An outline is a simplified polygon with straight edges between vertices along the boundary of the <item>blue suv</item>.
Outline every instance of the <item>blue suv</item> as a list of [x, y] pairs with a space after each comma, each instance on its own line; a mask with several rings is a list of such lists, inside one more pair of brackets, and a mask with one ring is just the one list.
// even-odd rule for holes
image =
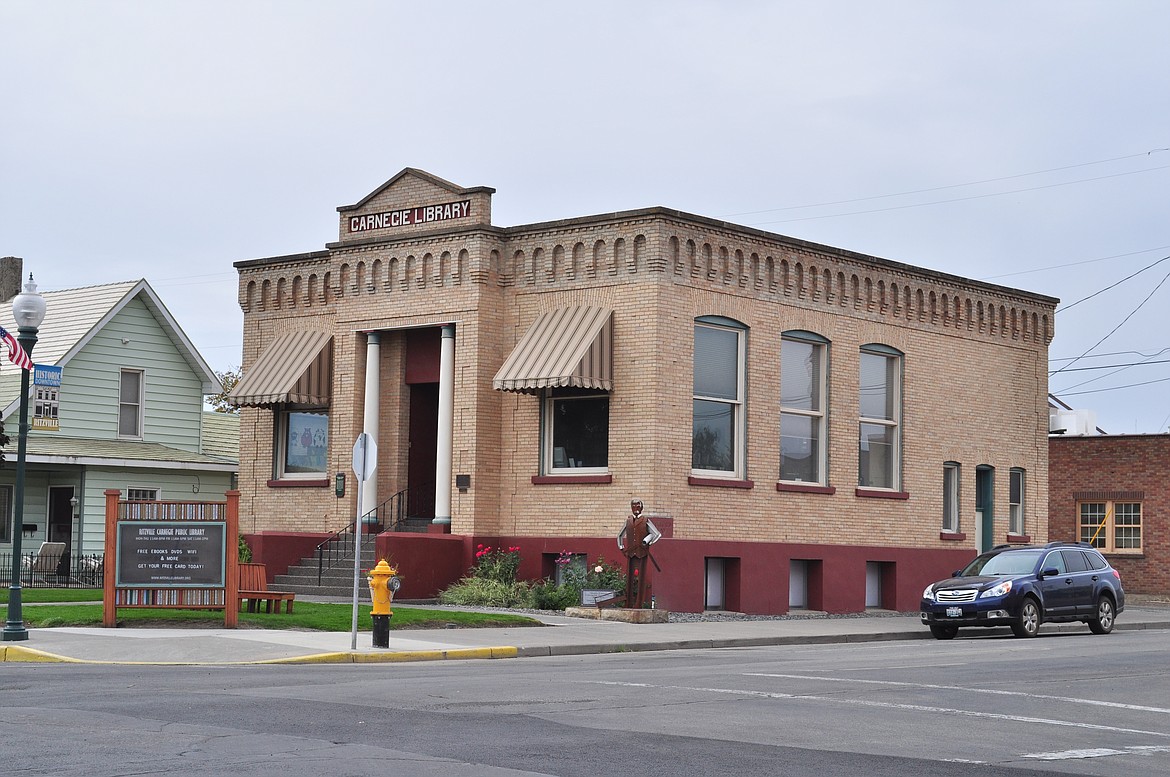
[[1010, 545], [1001, 545], [979, 556], [952, 577], [929, 585], [923, 592], [920, 617], [936, 639], [954, 639], [960, 627], [1010, 626], [1016, 637], [1035, 637], [1042, 622], [1084, 621], [1095, 635], [1112, 632], [1117, 615], [1124, 610], [1125, 597], [1119, 574], [1096, 549], [1087, 543], [1052, 542], [1042, 547]]

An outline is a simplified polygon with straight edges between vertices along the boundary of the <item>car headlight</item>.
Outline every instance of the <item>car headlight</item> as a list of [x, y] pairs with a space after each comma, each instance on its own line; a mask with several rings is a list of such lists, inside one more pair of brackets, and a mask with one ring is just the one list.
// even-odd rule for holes
[[923, 599], [933, 600], [933, 583], [925, 588], [922, 594]]
[[1011, 591], [1012, 587], [1012, 580], [1006, 580], [980, 593], [980, 598], [1002, 597]]

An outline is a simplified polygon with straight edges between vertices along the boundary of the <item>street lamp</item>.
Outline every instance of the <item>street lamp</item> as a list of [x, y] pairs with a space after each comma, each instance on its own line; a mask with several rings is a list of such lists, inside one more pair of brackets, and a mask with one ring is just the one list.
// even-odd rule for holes
[[[23, 526], [25, 464], [28, 428], [28, 415], [30, 371], [22, 368], [18, 434], [18, 448], [14, 502], [14, 518], [12, 536], [12, 566], [7, 613], [7, 621], [3, 631], [3, 641], [26, 641], [29, 635], [23, 621], [21, 589], [21, 542]], [[36, 292], [36, 285], [30, 272], [29, 280], [24, 287], [24, 291], [13, 298], [13, 315], [18, 328], [17, 340], [29, 355], [37, 342], [38, 328], [45, 318], [46, 305], [44, 298]]]

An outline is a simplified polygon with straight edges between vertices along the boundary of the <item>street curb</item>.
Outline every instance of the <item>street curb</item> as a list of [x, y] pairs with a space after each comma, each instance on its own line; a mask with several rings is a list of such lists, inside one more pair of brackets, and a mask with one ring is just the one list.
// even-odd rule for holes
[[21, 663], [89, 663], [85, 661], [61, 656], [39, 650], [18, 646], [5, 646], [0, 648], [0, 662]]
[[178, 661], [174, 662], [86, 660], [61, 656], [31, 648], [15, 647], [0, 648], [0, 662], [17, 663], [66, 663], [96, 665], [176, 666], [231, 666], [289, 664], [325, 664], [396, 663], [443, 660], [479, 660], [517, 658], [520, 649], [510, 646], [442, 650], [410, 651], [393, 651], [374, 653], [338, 652], [315, 654], [274, 659], [263, 659], [252, 661]]
[[395, 663], [442, 660], [475, 660], [517, 658], [521, 649], [510, 646], [492, 647], [440, 650], [394, 651], [372, 653], [340, 652], [325, 653], [294, 657], [247, 662], [254, 664], [294, 664]]
[[[601, 643], [554, 645], [522, 647], [504, 646], [434, 650], [362, 652], [339, 651], [281, 658], [231, 662], [201, 661], [160, 662], [91, 660], [66, 657], [27, 647], [11, 645], [0, 647], [0, 663], [64, 663], [102, 665], [193, 666], [289, 665], [399, 663], [450, 660], [479, 660], [587, 655], [684, 650], [802, 645], [850, 644], [928, 639], [933, 637], [924, 626], [921, 631], [898, 631], [871, 633], [824, 634], [665, 641], [637, 643]], [[1115, 624], [1115, 631], [1170, 629], [1170, 620]], [[1088, 633], [1083, 623], [1052, 623], [1044, 625], [1045, 634]], [[993, 637], [1010, 635], [1008, 628], [970, 628], [962, 635]]]

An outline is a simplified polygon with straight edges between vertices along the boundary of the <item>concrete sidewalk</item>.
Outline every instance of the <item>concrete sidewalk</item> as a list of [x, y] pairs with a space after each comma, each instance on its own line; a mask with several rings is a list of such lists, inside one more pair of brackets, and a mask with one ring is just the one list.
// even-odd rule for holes
[[[59, 628], [31, 629], [28, 641], [0, 643], [0, 661], [186, 665], [292, 663], [361, 663], [554, 656], [638, 651], [879, 641], [931, 638], [917, 616], [884, 613], [851, 617], [818, 617], [757, 620], [738, 619], [656, 624], [637, 624], [549, 615], [536, 616], [545, 626], [527, 627], [391, 631], [388, 649], [374, 649], [370, 632], [358, 632], [358, 648], [350, 651], [351, 633], [247, 629]], [[1118, 618], [1116, 630], [1170, 629], [1170, 607], [1163, 605], [1129, 606]], [[1084, 623], [1043, 624], [1041, 634], [1089, 632]], [[968, 629], [960, 631], [959, 639], [1009, 634], [1006, 629]]]

